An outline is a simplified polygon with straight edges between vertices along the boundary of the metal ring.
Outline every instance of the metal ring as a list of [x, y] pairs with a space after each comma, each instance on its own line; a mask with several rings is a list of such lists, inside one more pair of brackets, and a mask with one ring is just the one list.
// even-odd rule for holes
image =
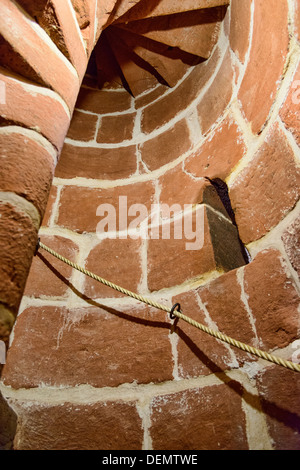
[[180, 307], [181, 308], [179, 303], [175, 303], [177, 304], [174, 304], [170, 311], [170, 317], [172, 320], [177, 318], [173, 313], [175, 310], [180, 311]]

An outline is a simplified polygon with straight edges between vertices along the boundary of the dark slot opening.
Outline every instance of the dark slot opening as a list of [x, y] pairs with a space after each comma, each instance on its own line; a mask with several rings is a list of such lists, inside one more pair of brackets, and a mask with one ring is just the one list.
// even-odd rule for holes
[[239, 234], [237, 223], [236, 224], [235, 214], [231, 204], [228, 188], [227, 184], [222, 180], [218, 178], [211, 179], [206, 177], [214, 187], [216, 190], [222, 203], [230, 218], [233, 224], [237, 229], [238, 237], [241, 248], [242, 253], [245, 263], [248, 264], [251, 262], [251, 257], [249, 252], [241, 240]]

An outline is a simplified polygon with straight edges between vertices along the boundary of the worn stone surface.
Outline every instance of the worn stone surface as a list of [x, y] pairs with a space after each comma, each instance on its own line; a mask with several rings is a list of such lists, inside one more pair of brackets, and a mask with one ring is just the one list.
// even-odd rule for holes
[[220, 449], [235, 450], [248, 450], [248, 445], [246, 435], [246, 423], [242, 403], [243, 388], [238, 382], [228, 381], [227, 383], [205, 387], [201, 389], [192, 389], [185, 391], [154, 398], [151, 404], [151, 412], [152, 424], [150, 430], [154, 450], [216, 450]]
[[[133, 8], [128, 11], [120, 18], [119, 22], [133, 21], [142, 18], [169, 15], [178, 13], [182, 13], [199, 9], [212, 8], [220, 6], [229, 4], [229, 0], [191, 0], [183, 2], [180, 0], [174, 0], [171, 2], [168, 0], [162, 0], [156, 4], [151, 5], [147, 2], [139, 2], [140, 4], [135, 8]], [[119, 15], [116, 15], [115, 20], [118, 23], [117, 19]]]
[[39, 0], [38, 2], [30, 0], [20, 0], [19, 4], [23, 7], [26, 12], [43, 28], [57, 47], [71, 62], [75, 67], [80, 77], [83, 78], [87, 64], [87, 57], [80, 37], [80, 33], [76, 26], [76, 20], [73, 15], [72, 8], [68, 2], [60, 2], [56, 0]]
[[[102, 277], [124, 288], [139, 293], [142, 276], [141, 239], [133, 240], [129, 238], [127, 239], [107, 239], [100, 242], [90, 253], [85, 264], [86, 269], [97, 274]], [[123, 297], [122, 294], [92, 279], [86, 278], [84, 292], [86, 296], [90, 298]]]
[[175, 286], [214, 270], [228, 270], [233, 269], [244, 264], [237, 236], [236, 228], [225, 218], [208, 207], [199, 205], [196, 213], [190, 216], [184, 215], [175, 222], [171, 220], [167, 225], [170, 233], [164, 232], [166, 225], [162, 225], [157, 239], [153, 237], [149, 240], [148, 251], [148, 288], [153, 291], [168, 287]]
[[51, 92], [44, 94], [40, 88], [31, 84], [25, 80], [20, 80], [19, 76], [11, 74], [6, 69], [1, 69], [0, 74], [1, 82], [5, 84], [5, 98], [0, 104], [0, 120], [9, 122], [36, 130], [49, 140], [58, 150], [61, 150], [63, 143], [70, 121], [70, 117], [60, 101], [58, 100], [58, 96]]
[[148, 134], [165, 124], [175, 117], [180, 111], [182, 111], [195, 100], [215, 69], [217, 65], [220, 56], [220, 52], [217, 47], [211, 58], [206, 62], [197, 65], [181, 84], [171, 92], [149, 105], [143, 111], [141, 119], [141, 128], [144, 133]]
[[200, 178], [196, 179], [188, 172], [184, 171], [184, 164], [180, 164], [168, 171], [158, 179], [161, 188], [160, 195], [160, 203], [170, 205], [177, 204], [179, 210], [184, 208], [184, 204], [198, 204], [203, 203], [208, 205], [215, 209], [226, 217], [227, 217], [227, 213], [213, 185], [206, 178]]
[[300, 217], [298, 216], [287, 228], [285, 232], [283, 233], [282, 238], [287, 254], [291, 263], [293, 267], [300, 277]]
[[138, 450], [142, 449], [143, 434], [142, 423], [134, 402], [106, 402], [83, 404], [76, 404], [68, 403], [54, 405], [48, 404], [29, 404], [25, 402], [15, 402], [11, 403], [19, 415], [19, 422], [15, 442], [15, 450], [112, 450]]
[[215, 122], [222, 116], [231, 99], [233, 90], [233, 67], [231, 62], [230, 51], [226, 51], [224, 58], [220, 68], [213, 82], [197, 106], [198, 115], [201, 128], [203, 134], [206, 134]]
[[102, 118], [96, 140], [100, 143], [111, 143], [113, 144], [132, 139], [135, 121], [136, 113], [127, 113], [114, 116], [105, 116]]
[[226, 178], [246, 153], [246, 149], [241, 130], [232, 118], [226, 118], [216, 129], [211, 137], [209, 137], [191, 157], [187, 158], [184, 164], [186, 170], [196, 177], [206, 176], [210, 178], [218, 178], [225, 180]]
[[57, 196], [57, 187], [53, 185], [52, 185], [50, 189], [50, 190], [46, 207], [43, 219], [41, 225], [46, 226], [50, 223], [51, 218], [52, 214], [52, 210], [54, 210], [54, 206]]
[[[64, 296], [68, 291], [72, 268], [65, 264], [46, 252], [45, 250], [39, 249], [38, 255], [34, 257], [30, 270], [25, 290], [23, 294], [30, 297], [43, 298], [46, 296]], [[57, 236], [41, 236], [40, 238], [43, 243], [67, 258], [76, 263], [76, 255], [78, 252], [78, 248], [74, 242], [66, 238]]]
[[263, 371], [259, 374], [257, 383], [262, 409], [265, 414], [269, 431], [273, 444], [274, 449], [279, 450], [300, 450], [299, 432], [300, 426], [300, 409], [299, 404], [300, 382], [300, 378], [299, 374], [291, 372], [281, 367], [274, 366]]
[[[179, 377], [185, 379], [208, 375], [230, 369], [237, 366], [236, 358], [223, 343], [218, 341], [214, 338], [183, 321], [179, 320], [178, 324], [176, 325], [174, 334], [178, 335], [178, 341], [177, 346], [178, 356], [177, 360], [178, 364], [178, 373]], [[182, 313], [203, 325], [210, 326], [206, 313], [200, 305], [200, 301], [197, 290], [193, 290], [173, 297], [172, 302], [174, 306], [175, 302], [180, 304]], [[227, 302], [225, 299], [223, 312], [226, 308]], [[235, 290], [231, 287], [231, 293]], [[213, 302], [213, 293], [211, 297]]]
[[273, 102], [274, 102], [283, 71], [288, 49], [288, 10], [287, 3], [283, 2], [258, 0], [255, 4], [253, 34], [249, 62], [238, 94], [238, 98], [242, 105], [242, 109], [246, 118], [251, 124], [253, 133], [258, 133], [262, 130], [270, 111]]
[[96, 132], [96, 128], [98, 120], [98, 116], [93, 114], [84, 113], [77, 110], [75, 110], [73, 114], [70, 126], [67, 135], [68, 138], [72, 139], [77, 141], [86, 142], [94, 140]]
[[85, 0], [71, 0], [74, 10], [75, 10], [77, 19], [80, 29], [84, 29], [89, 26], [90, 20], [90, 2], [89, 2]]
[[151, 172], [163, 166], [179, 157], [189, 150], [191, 146], [188, 127], [185, 119], [182, 119], [169, 129], [155, 137], [144, 142], [144, 143], [138, 146], [141, 153], [141, 158]]
[[102, 211], [101, 206], [97, 215], [98, 206], [104, 205], [102, 209], [106, 208], [112, 218], [107, 220], [108, 226], [103, 228], [107, 231], [117, 231], [124, 230], [120, 224], [120, 215], [124, 216], [124, 224], [127, 228], [126, 218], [129, 226], [139, 214], [128, 213], [131, 206], [135, 204], [144, 204], [150, 215], [151, 204], [155, 202], [155, 186], [150, 180], [149, 182], [132, 184], [110, 188], [100, 189], [72, 186], [65, 186], [61, 192], [59, 214], [57, 221], [58, 225], [80, 233], [85, 232], [99, 233], [100, 236], [104, 234], [98, 224], [109, 215]]
[[275, 124], [270, 131], [265, 141], [255, 155], [251, 162], [238, 176], [230, 188], [230, 196], [242, 241], [246, 244], [262, 237], [278, 224], [289, 211], [293, 208], [299, 197], [300, 177], [299, 170], [296, 165], [292, 149], [289, 145], [283, 131]]
[[137, 166], [136, 153], [136, 145], [116, 148], [94, 147], [82, 147], [66, 143], [63, 148], [59, 161], [56, 168], [56, 176], [63, 178], [73, 178], [80, 177], [112, 180], [117, 179], [127, 178], [133, 175], [136, 171]]
[[206, 59], [210, 56], [219, 34], [220, 29], [220, 25], [225, 13], [223, 8], [208, 9], [188, 11], [183, 15], [158, 16], [158, 17], [139, 20], [129, 23], [122, 24], [122, 27], [140, 35], [145, 36], [154, 40], [189, 53]]
[[87, 88], [81, 87], [76, 104], [76, 108], [81, 110], [88, 111], [98, 114], [102, 114], [119, 112], [127, 110], [131, 107], [131, 96], [126, 92], [112, 91], [114, 90], [109, 91], [95, 90]]
[[231, 0], [230, 5], [230, 13], [231, 17], [230, 30], [229, 36], [231, 48], [237, 55], [240, 61], [244, 63], [246, 54], [248, 50], [250, 38], [250, 32], [251, 10], [252, 0]]
[[[3, 36], [16, 52], [22, 56], [23, 62], [27, 63], [47, 86], [57, 92], [65, 101], [71, 110], [72, 110], [76, 100], [79, 89], [79, 80], [74, 68], [74, 70], [63, 60], [64, 56], [59, 54], [49, 43], [26, 19], [24, 15], [17, 5], [7, 0], [3, 0], [0, 11], [2, 20], [1, 29]], [[52, 73], [54, 70], [60, 70], [60, 73]], [[34, 49], [31, 44], [35, 44]], [[22, 41], [19, 40], [22, 36]]]
[[172, 379], [173, 363], [169, 334], [169, 325], [166, 321], [167, 317], [158, 311], [139, 304], [114, 308], [94, 303], [92, 307], [71, 309], [55, 307], [32, 307], [22, 312], [16, 324], [13, 344], [9, 350], [3, 376], [3, 382], [14, 388], [32, 388], [43, 384], [49, 386], [74, 386], [82, 384], [88, 384], [94, 387], [115, 387], [124, 383], [157, 383]]
[[245, 290], [248, 300], [249, 307], [255, 320], [256, 329], [262, 348], [269, 350], [276, 348], [282, 348], [298, 338], [299, 316], [298, 310], [299, 304], [299, 296], [292, 277], [285, 262], [278, 251], [270, 249], [260, 253], [255, 257], [254, 261], [247, 266], [244, 271], [244, 282]]
[[15, 207], [8, 203], [0, 202], [1, 215], [0, 220], [0, 251], [2, 255], [0, 270], [0, 301], [16, 314], [21, 298], [37, 241], [37, 230], [28, 216], [21, 211], [19, 212]]
[[43, 217], [54, 172], [54, 165], [53, 158], [46, 149], [27, 136], [17, 133], [18, 132], [8, 134], [0, 133], [0, 150], [2, 159], [5, 164], [1, 166], [0, 170], [1, 190], [6, 191], [13, 192], [26, 199], [34, 205]]
[[291, 83], [290, 89], [287, 98], [280, 111], [280, 116], [286, 127], [293, 135], [299, 147], [300, 143], [300, 128], [299, 124], [300, 118], [299, 106], [300, 102], [300, 65], [299, 65]]

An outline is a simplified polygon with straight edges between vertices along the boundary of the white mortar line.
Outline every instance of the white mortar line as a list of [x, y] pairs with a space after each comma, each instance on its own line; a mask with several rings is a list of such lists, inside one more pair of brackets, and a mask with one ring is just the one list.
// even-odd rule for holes
[[34, 402], [51, 406], [67, 403], [82, 404], [107, 403], [116, 401], [129, 402], [141, 401], [145, 403], [146, 399], [149, 402], [156, 397], [197, 389], [202, 389], [216, 385], [221, 385], [237, 377], [248, 382], [248, 377], [244, 374], [237, 374], [230, 370], [219, 373], [214, 373], [196, 378], [184, 379], [177, 381], [168, 381], [160, 383], [138, 384], [136, 382], [130, 383], [125, 383], [116, 387], [107, 387], [97, 388], [90, 385], [62, 386], [49, 386], [42, 384], [38, 387], [29, 389], [15, 389], [0, 382], [0, 390], [3, 396], [7, 399]]
[[255, 337], [255, 341], [254, 345], [255, 347], [259, 347], [260, 345], [257, 333], [255, 324], [256, 320], [254, 317], [251, 309], [248, 302], [249, 297], [246, 293], [245, 291], [244, 280], [244, 267], [239, 269], [236, 272], [236, 278], [241, 290], [241, 293], [240, 298], [242, 302], [243, 303], [248, 316], [249, 322], [252, 328], [253, 333]]

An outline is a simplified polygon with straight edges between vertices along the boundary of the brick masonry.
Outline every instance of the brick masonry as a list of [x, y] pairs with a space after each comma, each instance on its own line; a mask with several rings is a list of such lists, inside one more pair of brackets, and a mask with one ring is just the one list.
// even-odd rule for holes
[[[5, 400], [0, 406], [5, 411], [6, 433], [0, 428], [0, 445], [8, 449], [14, 436], [14, 449], [81, 449], [219, 450], [300, 449], [299, 418], [299, 374], [272, 365], [218, 341], [180, 321], [173, 324], [164, 312], [141, 305], [84, 276], [42, 251], [32, 260], [38, 228], [42, 241], [77, 263], [131, 290], [144, 294], [170, 306], [179, 301], [184, 313], [209, 326], [245, 342], [293, 360], [299, 359], [299, 110], [299, 6], [295, 0], [231, 0], [210, 58], [194, 67], [187, 67], [172, 89], [160, 83], [134, 97], [118, 86], [97, 88], [90, 73], [79, 88], [85, 66], [103, 26], [118, 17], [127, 11], [128, 19], [133, 18], [138, 6], [128, 10], [127, 0], [104, 11], [92, 0], [69, 2], [64, 13], [57, 2], [52, 2], [59, 28], [59, 37], [48, 30], [46, 39], [42, 28], [52, 19], [36, 13], [38, 26], [33, 28], [16, 4], [6, 0], [1, 7], [28, 39], [37, 38], [46, 55], [33, 55], [25, 40], [21, 50], [12, 31], [0, 20], [6, 43], [0, 47], [13, 52], [1, 71], [7, 92], [7, 101], [0, 98], [2, 152], [8, 163], [0, 170], [1, 184], [0, 244], [2, 256], [0, 331], [7, 344], [14, 317], [18, 312], [0, 388]], [[120, 224], [120, 200], [126, 196], [128, 207], [142, 203], [149, 216], [152, 204], [175, 204], [175, 219], [169, 216], [170, 227], [183, 218], [180, 211], [184, 204], [194, 204], [194, 214], [202, 212], [204, 244], [200, 250], [187, 250], [183, 239], [129, 238]], [[236, 221], [230, 218], [210, 181], [217, 178], [226, 182]], [[99, 204], [111, 204], [115, 209], [115, 223], [108, 225], [109, 236], [97, 233], [100, 220]], [[248, 264], [240, 253], [239, 237], [252, 257]], [[178, 3], [165, 0], [159, 6], [166, 13]], [[210, 7], [228, 2], [199, 2]], [[61, 71], [54, 80], [48, 69]], [[24, 1], [28, 14], [34, 2]], [[130, 213], [127, 222], [132, 223], [137, 214]], [[20, 105], [13, 106], [13, 94]]]

